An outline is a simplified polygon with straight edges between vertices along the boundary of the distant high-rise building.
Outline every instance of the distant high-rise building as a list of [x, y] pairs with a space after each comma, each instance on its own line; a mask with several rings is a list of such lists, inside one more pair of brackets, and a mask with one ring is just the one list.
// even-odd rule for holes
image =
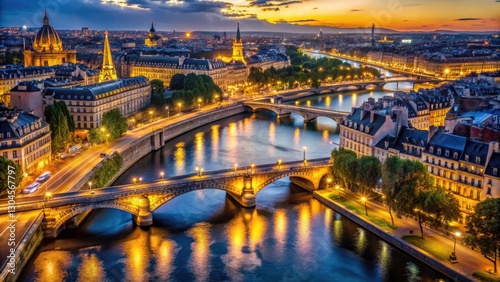
[[117, 76], [113, 61], [111, 50], [109, 43], [108, 37], [108, 33], [106, 30], [105, 33], [104, 48], [103, 53], [102, 68], [100, 73], [99, 76], [99, 82], [102, 82], [112, 80], [116, 80]]
[[371, 46], [374, 46], [375, 45], [374, 32], [375, 26], [372, 22], [371, 40]]
[[237, 28], [237, 32], [235, 40], [233, 43], [233, 48], [232, 46], [233, 52], [233, 54], [232, 59], [235, 61], [240, 61], [246, 64], [245, 57], [244, 59], [243, 44], [241, 38], [239, 26], [239, 24], [238, 22]]
[[43, 25], [39, 30], [33, 42], [32, 50], [24, 50], [24, 62], [25, 66], [50, 66], [62, 64], [66, 62], [72, 63], [76, 63], [76, 50], [64, 50], [61, 39], [55, 30], [50, 26], [47, 12], [45, 9], [45, 15], [43, 19]]

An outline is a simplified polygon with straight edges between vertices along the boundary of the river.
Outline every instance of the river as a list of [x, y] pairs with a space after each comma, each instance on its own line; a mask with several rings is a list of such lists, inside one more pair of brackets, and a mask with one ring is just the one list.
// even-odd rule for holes
[[[136, 227], [128, 213], [112, 209], [95, 210], [77, 230], [64, 230], [57, 239], [45, 240], [32, 257], [21, 275], [20, 281], [265, 281], [433, 281], [443, 276], [380, 239], [312, 198], [312, 194], [294, 185], [286, 178], [270, 184], [257, 195], [255, 209], [244, 209], [219, 190], [207, 190], [187, 193], [168, 202], [154, 212], [154, 226], [147, 228]], [[276, 163], [279, 158], [285, 161], [301, 160], [305, 145], [307, 159], [327, 157], [334, 146], [331, 141], [339, 142], [335, 121], [320, 117], [316, 122], [305, 124], [300, 116], [294, 114], [278, 119], [269, 111], [237, 115], [208, 125], [187, 133], [166, 143], [163, 149], [148, 155], [135, 164], [117, 180], [116, 184], [128, 183], [134, 177], [142, 177], [144, 181], [158, 179], [161, 171], [168, 177], [194, 172], [197, 165], [206, 171], [231, 168], [236, 164], [240, 167], [256, 164]], [[348, 111], [369, 97], [377, 98], [393, 93], [389, 91], [362, 91], [358, 92], [343, 92], [305, 98], [290, 103]]]

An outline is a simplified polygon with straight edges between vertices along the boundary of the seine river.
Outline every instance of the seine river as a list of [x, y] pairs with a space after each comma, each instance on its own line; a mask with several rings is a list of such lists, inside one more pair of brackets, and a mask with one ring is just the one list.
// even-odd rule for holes
[[[57, 239], [44, 241], [28, 263], [21, 277], [21, 281], [283, 281], [435, 281], [443, 276], [422, 264], [312, 198], [311, 193], [293, 185], [286, 177], [271, 184], [257, 195], [256, 208], [245, 210], [219, 190], [194, 191], [180, 196], [165, 204], [154, 213], [154, 225], [149, 228], [136, 227], [128, 213], [112, 209], [95, 210], [78, 229], [64, 231]], [[160, 171], [167, 177], [193, 173], [196, 165], [207, 171], [231, 168], [236, 164], [240, 167], [256, 164], [276, 163], [280, 157], [284, 162], [302, 160], [303, 146], [307, 147], [306, 155], [307, 159], [328, 157], [334, 146], [331, 141], [339, 142], [335, 122], [321, 117], [316, 122], [305, 124], [300, 116], [293, 114], [289, 117], [278, 119], [271, 112], [257, 112], [234, 116], [189, 132], [167, 143], [163, 149], [148, 155], [133, 166], [117, 180], [116, 184], [127, 183], [134, 177], [141, 177], [146, 181], [159, 178]], [[343, 92], [300, 99], [297, 104], [349, 111], [369, 97], [378, 98], [393, 92], [381, 91]]]

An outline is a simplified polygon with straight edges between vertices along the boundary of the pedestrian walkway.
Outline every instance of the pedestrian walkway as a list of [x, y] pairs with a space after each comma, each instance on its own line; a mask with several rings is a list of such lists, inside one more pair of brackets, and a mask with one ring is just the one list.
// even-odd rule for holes
[[[442, 261], [447, 265], [468, 275], [472, 275], [473, 272], [477, 270], [487, 271], [493, 268], [493, 264], [477, 251], [471, 249], [461, 243], [464, 238], [457, 238], [456, 247], [456, 255], [458, 259], [458, 263], [452, 263], [449, 261]], [[393, 212], [394, 222], [397, 227], [394, 230], [394, 236], [401, 238], [407, 235], [415, 235], [420, 237], [420, 228], [417, 221], [412, 219], [398, 218]], [[454, 238], [445, 236], [434, 230], [424, 227], [424, 237], [438, 242], [439, 247], [445, 250], [449, 250], [450, 255], [454, 248]], [[367, 202], [367, 211], [370, 216], [380, 218], [390, 222], [391, 220], [389, 213], [386, 207], [379, 203], [375, 202]], [[345, 197], [354, 202], [358, 202], [360, 208], [364, 209], [359, 196], [349, 191], [344, 190], [341, 194], [341, 197]], [[334, 190], [317, 191], [327, 199], [330, 193], [337, 194]]]

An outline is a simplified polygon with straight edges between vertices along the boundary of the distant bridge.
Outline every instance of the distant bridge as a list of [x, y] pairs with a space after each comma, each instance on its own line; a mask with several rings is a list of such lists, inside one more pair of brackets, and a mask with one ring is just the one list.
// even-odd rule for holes
[[399, 85], [399, 83], [409, 82], [414, 84], [425, 83], [438, 83], [445, 82], [445, 80], [438, 79], [422, 78], [401, 78], [391, 78], [378, 80], [353, 82], [343, 83], [328, 85], [322, 85], [316, 89], [321, 93], [326, 92], [326, 90], [331, 92], [335, 92], [341, 89], [350, 88], [354, 87], [358, 90], [364, 90], [370, 87], [382, 88], [387, 84], [391, 83], [395, 83]]
[[351, 113], [349, 112], [340, 111], [308, 107], [297, 106], [277, 103], [262, 102], [250, 101], [248, 102], [244, 102], [244, 105], [255, 111], [262, 109], [266, 109], [272, 111], [279, 116], [289, 115], [292, 113], [298, 114], [304, 118], [304, 122], [309, 122], [314, 120], [320, 117], [325, 117], [329, 118], [333, 120], [339, 125], [343, 119]]
[[110, 208], [122, 210], [132, 214], [135, 223], [140, 226], [150, 226], [153, 222], [153, 212], [164, 204], [181, 195], [195, 190], [216, 189], [225, 191], [244, 207], [255, 207], [255, 197], [264, 187], [277, 180], [288, 176], [293, 183], [311, 191], [326, 187], [328, 178], [332, 178], [330, 168], [331, 164], [329, 158], [315, 160], [272, 164], [236, 169], [232, 169], [188, 175], [166, 179], [161, 179], [151, 182], [122, 185], [99, 189], [57, 194], [53, 198], [26, 203], [17, 207], [16, 211], [43, 209], [44, 213], [44, 237], [56, 237], [63, 228], [66, 222], [72, 218], [90, 210], [101, 208]]

